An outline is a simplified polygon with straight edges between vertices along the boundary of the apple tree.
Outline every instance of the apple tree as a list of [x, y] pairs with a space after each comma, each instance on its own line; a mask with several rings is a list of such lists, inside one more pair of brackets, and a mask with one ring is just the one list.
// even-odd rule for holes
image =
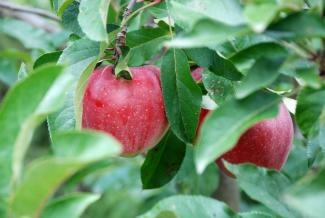
[[111, 217], [167, 218], [230, 217], [250, 218], [295, 217], [324, 218], [325, 209], [325, 0], [53, 0], [47, 1], [1, 0], [0, 7], [0, 217], [16, 218]]

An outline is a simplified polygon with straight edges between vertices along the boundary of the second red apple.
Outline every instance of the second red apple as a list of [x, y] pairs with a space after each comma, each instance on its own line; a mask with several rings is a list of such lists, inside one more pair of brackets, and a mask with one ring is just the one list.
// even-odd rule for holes
[[[222, 159], [234, 164], [250, 163], [266, 168], [280, 170], [287, 158], [291, 147], [293, 136], [293, 124], [289, 112], [283, 104], [279, 106], [279, 112], [277, 117], [259, 122], [250, 128], [244, 133], [242, 135], [235, 146], [231, 150], [227, 152], [218, 159], [217, 163], [224, 172], [226, 170], [222, 164]], [[197, 80], [201, 80], [203, 68], [196, 68], [192, 73], [193, 78]], [[209, 112], [209, 110], [203, 108], [201, 111], [198, 128], [198, 132], [202, 123]]]

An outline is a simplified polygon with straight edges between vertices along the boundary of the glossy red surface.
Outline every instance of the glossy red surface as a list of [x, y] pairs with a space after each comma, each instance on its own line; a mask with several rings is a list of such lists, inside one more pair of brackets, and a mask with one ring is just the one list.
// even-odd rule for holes
[[286, 161], [292, 144], [293, 134], [293, 124], [289, 112], [282, 104], [279, 109], [279, 113], [276, 118], [263, 121], [258, 123], [249, 129], [242, 135], [234, 148], [222, 156], [223, 159], [231, 163], [253, 163], [256, 165], [272, 169], [280, 170]]
[[[276, 118], [261, 121], [250, 128], [242, 135], [233, 149], [225, 153], [217, 162], [219, 166], [223, 163], [219, 160], [222, 159], [234, 164], [247, 163], [252, 163], [258, 166], [264, 167], [266, 168], [280, 170], [286, 161], [292, 144], [293, 134], [293, 124], [289, 113], [284, 105], [279, 105], [279, 112]], [[204, 119], [204, 116], [200, 117], [199, 129]], [[203, 112], [206, 116], [209, 113]], [[222, 165], [220, 169], [224, 169]], [[202, 109], [202, 111], [207, 109]]]
[[[234, 164], [247, 163], [252, 163], [258, 166], [264, 167], [266, 168], [280, 170], [286, 161], [292, 144], [293, 134], [293, 125], [292, 120], [288, 111], [283, 104], [279, 108], [279, 113], [276, 118], [263, 121], [256, 124], [245, 132], [240, 138], [234, 148], [227, 152], [216, 161], [222, 171], [229, 175], [232, 174], [224, 167], [222, 159]], [[191, 72], [192, 76], [198, 83], [202, 78], [203, 68], [198, 67]], [[201, 110], [197, 132], [201, 126], [204, 119], [210, 111], [203, 108]]]
[[195, 68], [194, 70], [192, 70], [191, 74], [194, 80], [198, 82], [200, 82], [202, 79], [202, 73], [204, 72], [204, 68], [200, 67]]
[[196, 133], [197, 132], [198, 135], [198, 132], [201, 126], [203, 121], [204, 121], [204, 119], [210, 111], [210, 110], [203, 108], [202, 107], [200, 112], [198, 126]]
[[116, 79], [112, 72], [112, 66], [103, 68], [99, 68], [94, 71], [90, 77], [86, 88], [83, 103], [83, 111], [82, 124], [83, 128], [87, 128], [101, 130], [112, 135], [120, 141], [123, 145], [123, 155], [133, 155], [145, 150], [157, 144], [165, 132], [168, 125], [165, 114], [163, 98], [160, 81], [160, 73], [159, 69], [153, 66], [130, 67], [133, 76], [133, 80]]

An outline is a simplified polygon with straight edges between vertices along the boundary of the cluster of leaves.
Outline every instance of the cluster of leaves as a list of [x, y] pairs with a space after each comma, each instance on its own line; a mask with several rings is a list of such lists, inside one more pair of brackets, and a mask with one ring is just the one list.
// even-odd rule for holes
[[[324, 81], [325, 63], [325, 21], [324, 16], [325, 4], [324, 0], [246, 0], [166, 0], [147, 8], [148, 2], [136, 3], [135, 14], [128, 21], [128, 30], [122, 56], [116, 66], [117, 71], [150, 63], [157, 65], [161, 70], [161, 79], [167, 117], [170, 124], [170, 130], [156, 147], [149, 151], [144, 161], [142, 157], [123, 159], [118, 157], [121, 148], [118, 142], [106, 135], [81, 130], [82, 98], [87, 79], [95, 67], [101, 64], [112, 64], [113, 48], [121, 25], [123, 10], [129, 2], [124, 0], [51, 0], [52, 8], [61, 19], [62, 29], [56, 32], [42, 30], [20, 20], [0, 17], [0, 70], [1, 90], [10, 87], [0, 106], [0, 217], [81, 217], [133, 217], [143, 213], [142, 217], [274, 217], [322, 217], [325, 212], [322, 203], [325, 199], [325, 165], [323, 159], [325, 144], [325, 85]], [[214, 161], [225, 152], [231, 149], [243, 132], [259, 121], [276, 116], [278, 105], [282, 99], [294, 114], [297, 136], [288, 160], [281, 172], [270, 171], [250, 165], [235, 166], [227, 165], [237, 178], [237, 182], [242, 192], [241, 210], [245, 213], [235, 213], [226, 204], [204, 196], [210, 196], [218, 184], [217, 170]], [[46, 120], [51, 138], [50, 153], [34, 158], [25, 166], [26, 158], [36, 127]], [[206, 107], [206, 98], [213, 100], [217, 107], [204, 123], [196, 144], [193, 149], [200, 109]], [[192, 66], [204, 67], [202, 81], [204, 86], [198, 86], [189, 74]]]

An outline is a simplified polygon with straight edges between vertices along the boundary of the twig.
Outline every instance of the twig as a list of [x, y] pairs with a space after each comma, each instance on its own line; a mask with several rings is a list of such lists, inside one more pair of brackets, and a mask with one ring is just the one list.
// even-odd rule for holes
[[154, 1], [148, 4], [147, 4], [133, 12], [126, 20], [125, 18], [124, 24], [122, 21], [122, 25], [124, 25], [128, 23], [129, 21], [130, 20], [135, 16], [142, 11], [143, 11], [148, 8], [153, 6], [161, 2], [161, 0], [154, 0]]
[[7, 16], [15, 18], [23, 21], [30, 24], [35, 27], [38, 28], [42, 29], [48, 32], [55, 32], [53, 33], [60, 31], [61, 28], [55, 23], [49, 22], [48, 21], [44, 19], [40, 19], [40, 17], [36, 15], [32, 14], [23, 13], [19, 12], [9, 11], [2, 11], [0, 8], [0, 16]]
[[0, 9], [5, 9], [10, 11], [19, 12], [25, 13], [32, 14], [47, 18], [53, 20], [57, 22], [60, 22], [60, 19], [55, 15], [44, 10], [35, 8], [27, 7], [14, 4], [5, 2], [0, 2]]
[[240, 192], [235, 179], [228, 176], [221, 171], [219, 171], [220, 179], [219, 186], [215, 193], [213, 195], [214, 198], [224, 202], [228, 204], [234, 211], [238, 212], [239, 210]]
[[114, 55], [116, 62], [115, 61], [115, 66], [116, 66], [122, 54], [122, 52], [121, 47], [126, 45], [126, 40], [127, 24], [125, 21], [130, 15], [132, 12], [133, 8], [136, 3], [136, 0], [130, 0], [130, 1], [125, 10], [123, 14], [123, 18], [121, 24], [121, 31], [117, 33], [117, 36], [115, 50], [115, 55]]
[[309, 0], [304, 0], [304, 1], [308, 8], [311, 8], [311, 4], [310, 4]]

